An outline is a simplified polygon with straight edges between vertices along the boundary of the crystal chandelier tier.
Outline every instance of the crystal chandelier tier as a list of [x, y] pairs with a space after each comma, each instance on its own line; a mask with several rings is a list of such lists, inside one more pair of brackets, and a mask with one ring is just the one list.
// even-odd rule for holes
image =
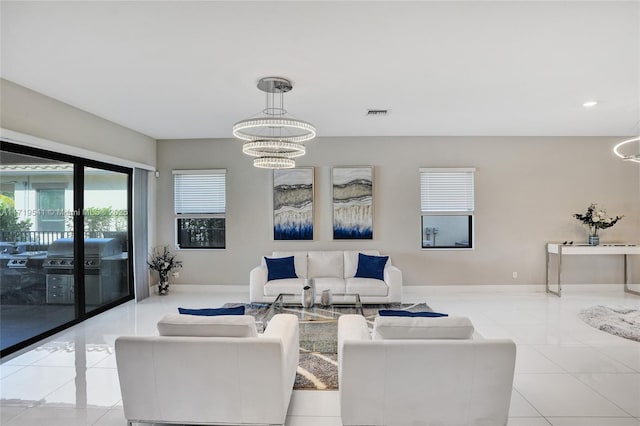
[[261, 168], [278, 169], [295, 167], [295, 158], [303, 155], [307, 152], [304, 143], [316, 137], [316, 128], [310, 123], [294, 118], [284, 107], [284, 94], [292, 90], [293, 86], [289, 80], [279, 77], [267, 77], [259, 80], [257, 87], [266, 94], [265, 108], [257, 114], [234, 124], [233, 129], [233, 136], [244, 141], [243, 152], [254, 157], [253, 166]]

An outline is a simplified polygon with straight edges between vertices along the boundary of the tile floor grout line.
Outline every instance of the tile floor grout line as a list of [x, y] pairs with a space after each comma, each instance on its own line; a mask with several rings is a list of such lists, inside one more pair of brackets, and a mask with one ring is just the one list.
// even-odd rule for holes
[[[544, 416], [528, 399], [519, 391], [514, 387], [513, 386], [512, 390], [520, 395], [520, 397], [528, 403], [539, 415], [539, 417], [543, 417], [544, 419]], [[524, 416], [527, 417], [531, 417], [529, 416]]]
[[[620, 374], [615, 372], [613, 373], [605, 373], [599, 372], [601, 373], [570, 373], [574, 378], [588, 387], [615, 406], [621, 410], [622, 412], [627, 413], [629, 417], [633, 417], [633, 415], [603, 394], [596, 389], [588, 383], [575, 376], [577, 374]], [[623, 374], [638, 374], [636, 373], [620, 373]]]
[[[541, 356], [552, 364], [556, 366], [566, 373], [570, 372], [567, 370], [561, 365], [554, 361], [535, 347], [536, 346], [544, 346], [542, 345], [535, 345], [530, 348], [532, 349]], [[556, 346], [554, 345], [543, 345], [546, 346]]]
[[[621, 360], [619, 360], [615, 358], [603, 351], [601, 346], [597, 346], [591, 345], [592, 348], [597, 351], [597, 352], [609, 357], [615, 361], [627, 367], [637, 373], [640, 373], [640, 363], [638, 368], [632, 366]], [[615, 347], [626, 348], [626, 344], [624, 345], [611, 345]], [[638, 342], [639, 346], [640, 348], [640, 342]], [[640, 357], [640, 350], [638, 356]]]

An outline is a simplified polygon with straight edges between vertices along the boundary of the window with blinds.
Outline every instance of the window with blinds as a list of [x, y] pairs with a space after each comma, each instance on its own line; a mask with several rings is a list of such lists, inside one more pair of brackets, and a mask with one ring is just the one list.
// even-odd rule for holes
[[421, 239], [423, 248], [469, 249], [473, 247], [474, 189], [474, 168], [420, 168], [419, 172], [420, 178], [420, 204], [422, 219]]
[[174, 170], [174, 210], [176, 221], [176, 246], [180, 249], [216, 249], [225, 248], [226, 232], [226, 170], [222, 169], [214, 170]]

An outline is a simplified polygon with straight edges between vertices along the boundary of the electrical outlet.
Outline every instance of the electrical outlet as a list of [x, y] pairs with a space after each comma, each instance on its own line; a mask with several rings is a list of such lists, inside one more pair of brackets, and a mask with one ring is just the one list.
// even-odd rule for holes
[[517, 279], [518, 277], [518, 272], [513, 272], [512, 274], [512, 278]]
[[175, 271], [177, 272], [173, 272], [172, 274], [174, 278], [179, 278], [179, 272]]

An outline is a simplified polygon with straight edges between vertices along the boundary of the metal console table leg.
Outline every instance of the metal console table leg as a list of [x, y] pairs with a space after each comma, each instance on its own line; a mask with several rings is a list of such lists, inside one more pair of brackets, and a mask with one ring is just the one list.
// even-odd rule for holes
[[628, 267], [629, 263], [628, 260], [628, 256], [626, 253], [624, 256], [624, 291], [631, 294], [638, 295], [640, 296], [640, 291], [633, 290], [629, 288], [628, 273]]
[[557, 255], [558, 261], [557, 281], [558, 287], [558, 292], [551, 290], [549, 283], [549, 276], [550, 258], [550, 254], [548, 248], [546, 254], [546, 292], [553, 294], [561, 298], [561, 279], [562, 257], [562, 248], [560, 247]]

